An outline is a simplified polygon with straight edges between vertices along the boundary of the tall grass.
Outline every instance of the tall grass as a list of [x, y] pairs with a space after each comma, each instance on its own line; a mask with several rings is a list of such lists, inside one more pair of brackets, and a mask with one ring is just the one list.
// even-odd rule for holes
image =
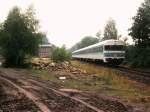
[[[100, 84], [99, 87], [100, 89], [101, 87], [101, 92], [103, 92], [107, 94], [108, 95], [119, 97], [120, 97], [127, 100], [131, 101], [132, 100], [140, 100], [140, 98], [145, 97], [146, 97], [150, 96], [150, 87], [141, 83], [131, 80], [126, 76], [125, 76], [121, 73], [117, 71], [107, 68], [100, 66], [96, 66], [93, 64], [83, 63], [76, 61], [72, 61], [72, 65], [81, 69], [87, 70], [86, 71], [90, 74], [96, 76], [98, 78], [103, 79], [96, 82]], [[94, 84], [94, 79], [93, 82]], [[104, 83], [101, 83], [102, 82]]]

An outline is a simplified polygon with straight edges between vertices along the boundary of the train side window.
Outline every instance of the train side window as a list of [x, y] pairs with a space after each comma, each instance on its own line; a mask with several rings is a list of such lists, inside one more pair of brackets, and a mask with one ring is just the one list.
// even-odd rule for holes
[[98, 52], [98, 48], [96, 46], [95, 51], [96, 52]]
[[103, 52], [103, 47], [101, 45], [99, 48], [99, 52]]
[[82, 51], [82, 54], [85, 54], [86, 51]]
[[96, 48], [93, 48], [93, 53], [95, 53], [96, 52]]
[[91, 53], [94, 53], [94, 48], [91, 48]]
[[98, 52], [99, 50], [99, 48], [97, 46], [95, 49], [95, 52]]
[[91, 49], [88, 49], [88, 53], [91, 53]]
[[100, 51], [99, 50], [98, 46], [97, 48], [96, 46], [96, 52]]
[[86, 53], [86, 54], [90, 52], [89, 51], [87, 48]]
[[91, 53], [93, 53], [94, 52], [94, 48], [91, 48]]
[[93, 48], [89, 49], [89, 52], [92, 53], [93, 53]]
[[97, 52], [97, 48], [95, 46], [95, 54]]
[[88, 51], [86, 50], [84, 50], [84, 54], [87, 54]]
[[96, 48], [94, 48], [94, 54], [96, 52]]
[[88, 49], [88, 53], [91, 53], [91, 49]]

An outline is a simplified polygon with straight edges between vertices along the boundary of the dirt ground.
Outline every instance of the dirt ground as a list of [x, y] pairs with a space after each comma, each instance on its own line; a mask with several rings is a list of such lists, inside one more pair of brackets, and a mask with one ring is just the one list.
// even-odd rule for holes
[[[47, 84], [37, 79], [37, 80], [32, 77], [29, 76], [24, 74], [24, 71], [20, 70], [18, 71], [11, 69], [1, 69], [0, 78], [1, 86], [0, 91], [2, 91], [0, 97], [0, 108], [2, 112], [36, 112], [40, 111], [47, 112], [77, 112], [95, 112], [86, 106], [75, 101], [69, 98], [59, 94], [53, 91], [52, 89], [46, 88], [44, 87], [47, 87]], [[22, 90], [23, 88], [23, 92]]]
[[26, 111], [31, 112], [35, 112], [40, 111], [38, 107], [28, 98], [22, 93], [19, 92], [15, 87], [3, 80], [0, 80], [0, 112], [28, 112]]
[[35, 77], [29, 70], [21, 69], [7, 69], [1, 68], [0, 71], [0, 112], [150, 112], [147, 110], [143, 110], [143, 111], [134, 109], [129, 105], [127, 105], [127, 104], [107, 96], [104, 93], [104, 95], [92, 92], [75, 90], [76, 89], [65, 89], [63, 88], [65, 87], [58, 83], [52, 81], [46, 80], [41, 79], [43, 78]]

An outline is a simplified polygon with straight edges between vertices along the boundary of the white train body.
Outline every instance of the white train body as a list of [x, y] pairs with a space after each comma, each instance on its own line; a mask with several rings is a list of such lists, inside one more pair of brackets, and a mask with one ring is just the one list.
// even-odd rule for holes
[[111, 39], [112, 40], [106, 40], [93, 45], [91, 45], [87, 47], [77, 50], [72, 53], [72, 58], [80, 59], [101, 60], [106, 63], [113, 62], [117, 64], [119, 64], [123, 61], [125, 57], [125, 53], [124, 46], [125, 46], [124, 42], [119, 40], [115, 40]]

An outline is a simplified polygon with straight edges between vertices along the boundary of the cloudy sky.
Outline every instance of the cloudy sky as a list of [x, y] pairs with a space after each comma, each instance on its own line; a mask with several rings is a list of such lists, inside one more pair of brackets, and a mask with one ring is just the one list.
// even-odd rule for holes
[[81, 40], [84, 36], [95, 36], [96, 32], [100, 30], [103, 31], [103, 29], [105, 25], [107, 20], [111, 17], [116, 21], [118, 30], [120, 35], [125, 36], [129, 35], [128, 34], [128, 29], [131, 27], [132, 23], [132, 17], [137, 14], [136, 13], [137, 10], [140, 5], [144, 0], [0, 0], [0, 22], [4, 21], [10, 9], [14, 6], [18, 6], [22, 8], [22, 10], [26, 9], [28, 6], [32, 4], [35, 8], [37, 17], [40, 21], [41, 30], [47, 33], [47, 36], [50, 42], [58, 46], [62, 46], [64, 43], [68, 49], [70, 47], [73, 45], [77, 42]]

